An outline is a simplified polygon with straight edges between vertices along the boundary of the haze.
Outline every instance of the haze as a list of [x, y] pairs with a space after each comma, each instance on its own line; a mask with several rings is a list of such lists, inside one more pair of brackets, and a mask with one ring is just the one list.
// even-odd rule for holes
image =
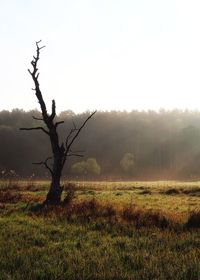
[[7, 0], [0, 3], [1, 64], [0, 71], [1, 99], [0, 110], [7, 109], [20, 108], [27, 110], [39, 107], [32, 91], [32, 81], [27, 71], [35, 48], [34, 41], [42, 39], [46, 47], [42, 52], [40, 64], [40, 82], [44, 97], [49, 106], [51, 99], [56, 98], [58, 111], [70, 109], [76, 112], [81, 112], [87, 110], [125, 110], [130, 111], [134, 109], [143, 110], [164, 108], [169, 110], [173, 108], [199, 110], [200, 106], [200, 2], [196, 0], [167, 0], [126, 0], [122, 1], [112, 0], [71, 1], [59, 0], [55, 1], [45, 0], [28, 0]]

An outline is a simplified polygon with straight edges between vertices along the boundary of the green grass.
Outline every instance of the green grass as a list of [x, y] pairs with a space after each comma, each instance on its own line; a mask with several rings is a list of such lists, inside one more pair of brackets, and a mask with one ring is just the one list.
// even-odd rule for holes
[[[75, 202], [77, 206], [86, 201], [93, 199], [98, 200], [100, 212], [105, 205], [112, 205], [118, 214], [110, 219], [98, 212], [94, 217], [89, 213], [87, 217], [74, 211], [68, 218], [68, 208], [63, 210], [62, 207], [43, 211], [37, 210], [38, 203], [44, 199], [48, 186], [48, 182], [16, 182], [14, 189], [14, 182], [0, 182], [0, 192], [10, 188], [10, 192], [22, 194], [16, 203], [0, 202], [0, 279], [32, 279], [75, 279], [117, 279], [131, 279], [136, 280], [149, 279], [153, 280], [176, 279], [195, 280], [200, 279], [200, 229], [188, 229], [183, 226], [188, 216], [190, 211], [198, 209], [200, 201], [198, 190], [200, 182], [82, 182], [75, 182], [76, 194]], [[161, 212], [174, 222], [182, 226], [168, 226], [164, 228], [149, 226], [136, 227], [132, 221], [122, 221], [120, 214], [124, 207], [149, 211], [149, 209]], [[179, 192], [167, 195], [167, 191], [175, 188]], [[94, 207], [91, 211], [97, 211]]]

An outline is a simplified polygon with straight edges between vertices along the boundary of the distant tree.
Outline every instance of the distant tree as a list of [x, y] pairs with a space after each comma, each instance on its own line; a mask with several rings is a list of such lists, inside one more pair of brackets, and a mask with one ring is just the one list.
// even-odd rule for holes
[[[40, 122], [40, 121], [44, 124], [36, 127], [26, 128], [21, 128], [21, 130], [39, 130], [45, 133], [49, 138], [51, 145], [52, 152], [52, 156], [48, 157], [43, 161], [34, 164], [42, 165], [51, 173], [51, 183], [50, 188], [45, 201], [45, 204], [58, 204], [61, 200], [61, 196], [63, 189], [61, 186], [60, 181], [62, 173], [63, 168], [68, 157], [75, 156], [82, 156], [79, 151], [73, 151], [72, 146], [79, 134], [86, 124], [92, 117], [95, 113], [90, 114], [82, 124], [80, 127], [76, 127], [76, 125], [71, 129], [64, 142], [60, 143], [59, 139], [59, 135], [57, 130], [58, 126], [64, 123], [64, 121], [55, 121], [56, 113], [56, 107], [55, 100], [52, 100], [52, 109], [50, 115], [47, 111], [46, 105], [41, 92], [39, 82], [38, 62], [40, 58], [40, 52], [43, 47], [38, 46], [41, 41], [36, 42], [36, 56], [33, 56], [33, 60], [31, 62], [33, 70], [28, 70], [33, 80], [35, 86], [34, 91], [40, 106], [42, 114], [40, 118], [33, 116], [33, 119]], [[52, 166], [48, 165], [50, 160], [52, 161]]]
[[130, 175], [133, 174], [134, 170], [135, 170], [135, 166], [134, 155], [131, 153], [125, 153], [120, 162], [120, 165], [124, 173], [125, 171], [125, 173]]
[[87, 174], [87, 166], [85, 161], [80, 161], [82, 162], [77, 162], [73, 164], [71, 168], [72, 172], [72, 173], [76, 174], [81, 175]]
[[87, 170], [88, 174], [100, 175], [101, 170], [100, 166], [97, 162], [95, 158], [88, 158], [86, 162]]
[[97, 162], [95, 158], [89, 158], [85, 161], [82, 161], [74, 163], [71, 168], [71, 169], [74, 174], [84, 175], [99, 175], [101, 171], [100, 165]]

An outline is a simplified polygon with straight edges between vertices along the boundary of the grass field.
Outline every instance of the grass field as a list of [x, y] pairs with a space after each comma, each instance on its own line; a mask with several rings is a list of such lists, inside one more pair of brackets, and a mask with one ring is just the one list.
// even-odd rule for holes
[[148, 182], [62, 182], [65, 187], [64, 197], [69, 189], [75, 191], [74, 198], [66, 205], [62, 205], [54, 208], [50, 207], [41, 208], [41, 204], [45, 197], [48, 187], [48, 182], [44, 181], [37, 182], [29, 181], [1, 181], [0, 186], [0, 279], [116, 279], [131, 279], [135, 280], [148, 279], [180, 279], [191, 280], [200, 279], [200, 182], [176, 182], [170, 181]]

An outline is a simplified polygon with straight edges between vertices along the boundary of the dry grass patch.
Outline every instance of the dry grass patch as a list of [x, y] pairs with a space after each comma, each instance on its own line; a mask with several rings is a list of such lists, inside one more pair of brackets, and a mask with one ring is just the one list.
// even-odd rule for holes
[[132, 207], [125, 207], [122, 212], [121, 215], [122, 219], [127, 222], [130, 223], [134, 224], [137, 228], [144, 227], [157, 227], [163, 229], [168, 227], [173, 223], [172, 219], [170, 222], [169, 218], [164, 215], [160, 212], [159, 211], [145, 210], [139, 209]]
[[33, 195], [30, 193], [21, 193], [21, 200], [22, 202], [31, 203], [42, 203], [45, 199], [45, 197], [40, 195]]
[[41, 215], [45, 217], [56, 217], [60, 219], [65, 219], [70, 222], [77, 221], [85, 223], [92, 222], [96, 222], [100, 220], [105, 222], [105, 223], [118, 225], [123, 227], [132, 226], [138, 228], [146, 227], [148, 228], [152, 227], [156, 227], [160, 229], [171, 228], [176, 228], [180, 225], [177, 219], [173, 219], [173, 215], [169, 217], [160, 211], [152, 210], [146, 210], [138, 208], [134, 206], [128, 206], [120, 207], [114, 206], [110, 204], [100, 202], [93, 198], [93, 199], [81, 201], [72, 201], [68, 204], [63, 204], [59, 206], [55, 207], [51, 207], [47, 206], [38, 208], [31, 211], [31, 214], [35, 215]]
[[0, 191], [0, 203], [13, 203], [13, 204], [17, 203], [21, 201], [22, 196], [19, 192], [7, 190], [8, 191]]
[[194, 187], [192, 188], [170, 188], [166, 190], [162, 191], [160, 191], [161, 194], [170, 195], [178, 195], [182, 194], [192, 196], [200, 196], [200, 188], [198, 187]]

